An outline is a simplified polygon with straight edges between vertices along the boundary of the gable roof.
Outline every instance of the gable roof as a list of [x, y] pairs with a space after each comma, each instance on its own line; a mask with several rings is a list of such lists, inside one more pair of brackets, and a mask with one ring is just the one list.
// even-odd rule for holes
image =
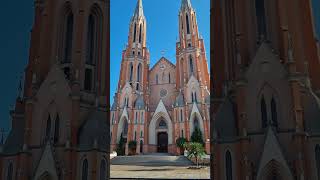
[[34, 179], [37, 179], [41, 177], [45, 174], [49, 174], [48, 175], [53, 177], [53, 179], [58, 179], [59, 177], [59, 173], [56, 161], [56, 157], [54, 155], [52, 147], [50, 143], [48, 142], [44, 147], [42, 150], [41, 158], [40, 158], [34, 173]]
[[263, 169], [271, 160], [275, 160], [282, 165], [282, 167], [284, 171], [283, 173], [286, 173], [286, 177], [292, 179], [293, 179], [292, 176], [291, 171], [288, 165], [288, 163], [280, 146], [280, 144], [272, 128], [270, 127], [269, 126], [265, 139], [265, 143], [263, 149], [263, 150], [259, 164], [258, 171], [257, 170], [258, 179]]
[[224, 140], [230, 140], [236, 137], [238, 133], [237, 129], [236, 118], [234, 112], [234, 108], [235, 108], [233, 103], [229, 97], [226, 97], [226, 98], [222, 104], [220, 106], [216, 115], [216, 118], [214, 122], [215, 126], [215, 128], [218, 138]]
[[95, 111], [91, 112], [89, 116], [79, 130], [79, 142], [78, 147], [79, 145], [80, 150], [90, 150], [94, 148], [94, 144], [96, 140], [97, 141], [98, 149], [101, 150], [107, 150], [108, 144], [108, 140], [109, 136], [108, 132], [109, 128], [107, 124], [107, 114], [105, 111], [93, 110]]
[[164, 62], [163, 61], [168, 63], [170, 65], [175, 68], [176, 66], [174, 64], [164, 57], [161, 57], [153, 67], [149, 70], [150, 72], [153, 71], [154, 68], [160, 64], [160, 62]]

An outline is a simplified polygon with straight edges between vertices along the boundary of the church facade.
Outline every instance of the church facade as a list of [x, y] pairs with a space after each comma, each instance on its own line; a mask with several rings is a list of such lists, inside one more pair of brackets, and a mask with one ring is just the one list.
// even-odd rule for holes
[[313, 13], [311, 1], [307, 0], [302, 1], [274, 0], [257, 0], [247, 1], [227, 0], [223, 1], [214, 0], [212, 6], [212, 19], [213, 41], [211, 58], [214, 73], [212, 106], [213, 106], [212, 140], [211, 153], [212, 157], [211, 170], [211, 179], [218, 180], [278, 180], [282, 179], [291, 180], [313, 180], [320, 179], [320, 93], [320, 48], [315, 29], [316, 23]]
[[108, 13], [108, 5], [106, 0], [94, 0], [90, 1], [74, 0], [34, 0], [35, 14], [34, 23], [31, 33], [29, 60], [25, 72], [24, 84], [20, 96], [16, 99], [15, 108], [11, 110], [12, 128], [4, 144], [0, 144], [0, 179], [13, 180], [67, 180], [108, 179], [109, 143], [109, 128], [107, 118], [108, 91], [107, 87], [108, 79], [107, 63], [108, 51], [107, 43], [109, 40], [106, 31], [109, 20]]
[[121, 138], [124, 138], [126, 143], [124, 147], [126, 155], [128, 152], [128, 142], [133, 141], [137, 142], [136, 154], [163, 152], [167, 152], [173, 154], [179, 154], [179, 150], [176, 145], [176, 140], [180, 137], [185, 137], [188, 141], [196, 128], [200, 129], [202, 133], [202, 138], [205, 143], [206, 150], [209, 154], [210, 121], [209, 109], [210, 107], [210, 80], [204, 44], [204, 40], [199, 35], [196, 14], [191, 4], [190, 0], [182, 0], [179, 15], [179, 42], [176, 43], [176, 64], [172, 63], [163, 56], [153, 67], [150, 67], [150, 53], [146, 46], [147, 36], [147, 22], [143, 12], [142, 0], [138, 0], [134, 14], [130, 21], [128, 40], [127, 46], [122, 53], [122, 58], [120, 74], [117, 91], [114, 97], [114, 102], [111, 108], [110, 118], [111, 130], [111, 151], [115, 151]]

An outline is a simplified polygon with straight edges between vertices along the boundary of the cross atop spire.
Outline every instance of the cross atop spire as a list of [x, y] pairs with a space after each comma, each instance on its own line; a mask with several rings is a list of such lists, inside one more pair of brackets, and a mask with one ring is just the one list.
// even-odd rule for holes
[[134, 16], [135, 17], [139, 17], [144, 16], [143, 8], [142, 1], [143, 0], [138, 0], [135, 11]]
[[192, 7], [191, 4], [190, 0], [182, 0], [181, 3], [181, 10], [182, 10], [187, 7], [190, 8]]

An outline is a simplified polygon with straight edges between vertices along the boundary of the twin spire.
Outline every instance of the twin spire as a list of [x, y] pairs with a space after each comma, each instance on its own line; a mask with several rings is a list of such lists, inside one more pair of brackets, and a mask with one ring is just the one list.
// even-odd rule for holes
[[138, 0], [135, 11], [134, 16], [135, 17], [143, 17], [144, 15], [143, 9], [142, 0]]
[[[143, 0], [138, 0], [135, 10], [134, 17], [140, 17], [144, 16], [142, 1]], [[193, 7], [191, 5], [191, 1], [189, 0], [182, 0], [181, 2], [181, 6], [180, 10], [182, 10], [187, 7], [189, 8]]]
[[182, 0], [181, 2], [181, 6], [180, 10], [182, 10], [186, 8], [186, 7], [191, 8], [192, 8], [190, 0]]

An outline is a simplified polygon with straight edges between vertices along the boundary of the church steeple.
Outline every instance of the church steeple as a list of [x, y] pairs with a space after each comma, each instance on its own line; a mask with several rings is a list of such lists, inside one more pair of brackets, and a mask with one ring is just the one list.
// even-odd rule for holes
[[198, 31], [198, 27], [196, 18], [196, 14], [193, 8], [192, 9], [191, 1], [189, 0], [182, 0], [181, 3], [181, 7], [179, 13], [179, 37], [182, 49], [183, 48], [191, 47], [195, 47], [197, 46], [197, 42], [199, 38]]
[[129, 27], [128, 42], [123, 54], [122, 62], [123, 62], [120, 81], [118, 87], [120, 89], [124, 86], [126, 82], [129, 82], [136, 91], [143, 91], [146, 86], [147, 71], [149, 64], [149, 52], [146, 46], [146, 36], [147, 28], [146, 19], [144, 15], [142, 0], [138, 0], [132, 17], [131, 18]]
[[190, 8], [192, 8], [190, 0], [182, 0], [181, 2], [181, 6], [180, 11], [181, 11], [187, 7]]
[[[176, 46], [177, 70], [176, 78], [177, 76], [177, 87], [182, 88], [188, 83], [189, 79], [193, 76], [198, 80], [201, 86], [205, 86], [209, 87], [209, 76], [207, 66], [207, 62], [205, 52], [204, 43], [203, 39], [199, 37], [198, 26], [196, 17], [196, 13], [191, 4], [191, 0], [181, 0], [181, 7], [179, 11], [179, 40]], [[200, 56], [198, 53], [196, 52], [200, 52]]]
[[138, 0], [137, 3], [134, 14], [133, 15], [131, 19], [129, 30], [129, 34], [128, 45], [134, 48], [135, 47], [137, 47], [142, 48], [146, 46], [146, 21], [143, 10], [142, 0]]
[[135, 17], [144, 17], [143, 7], [142, 2], [142, 0], [138, 0], [135, 11], [134, 16]]

